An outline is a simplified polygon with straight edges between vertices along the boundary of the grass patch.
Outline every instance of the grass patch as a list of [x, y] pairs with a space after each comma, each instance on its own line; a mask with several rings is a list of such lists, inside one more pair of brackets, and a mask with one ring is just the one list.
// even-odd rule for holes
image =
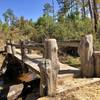
[[74, 67], [79, 68], [80, 66], [80, 57], [67, 56], [60, 56], [59, 59], [60, 57], [60, 62], [65, 63], [63, 64], [67, 64]]
[[67, 56], [67, 58], [66, 63], [70, 65], [71, 66], [76, 67], [80, 67], [80, 58], [78, 57]]

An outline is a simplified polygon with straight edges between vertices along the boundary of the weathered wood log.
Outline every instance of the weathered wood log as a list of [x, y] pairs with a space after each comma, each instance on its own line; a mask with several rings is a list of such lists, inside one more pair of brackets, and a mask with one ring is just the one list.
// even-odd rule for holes
[[80, 42], [79, 48], [78, 52], [79, 51], [80, 58], [81, 64], [81, 71], [83, 76], [88, 77], [93, 77], [94, 73], [94, 68], [93, 55], [93, 37], [90, 33], [89, 35], [85, 35], [84, 38], [83, 36]]
[[52, 85], [56, 88], [54, 90], [56, 93], [57, 83], [57, 75], [60, 68], [58, 57], [58, 47], [56, 39], [46, 39], [45, 42], [44, 46], [45, 50], [44, 58], [52, 60], [51, 61], [52, 72], [53, 78], [53, 84], [55, 85]]
[[100, 77], [100, 51], [94, 51], [94, 59], [95, 63], [94, 61], [95, 65], [95, 73], [96, 77]]
[[50, 96], [54, 96], [56, 93], [56, 89], [55, 85], [56, 81], [55, 83], [56, 80], [54, 80], [54, 73], [52, 69], [51, 60], [47, 59], [44, 59], [43, 62], [39, 63], [40, 73], [41, 78], [40, 85], [40, 95], [43, 96], [47, 95]]

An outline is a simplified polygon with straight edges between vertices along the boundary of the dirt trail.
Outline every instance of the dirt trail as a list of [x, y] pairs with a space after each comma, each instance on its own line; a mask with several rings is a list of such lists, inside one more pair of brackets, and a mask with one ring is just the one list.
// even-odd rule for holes
[[66, 92], [60, 95], [57, 96], [61, 98], [61, 100], [100, 100], [100, 82], [98, 82], [93, 84], [92, 84], [84, 86], [85, 87], [81, 87], [76, 90], [70, 92]]

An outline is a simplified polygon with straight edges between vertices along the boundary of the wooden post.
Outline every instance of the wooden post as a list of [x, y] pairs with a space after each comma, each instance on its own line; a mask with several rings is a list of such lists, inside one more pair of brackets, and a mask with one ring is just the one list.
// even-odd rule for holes
[[7, 53], [11, 54], [12, 52], [11, 47], [10, 40], [8, 40], [6, 41]]
[[[45, 47], [45, 52], [44, 57], [47, 59], [55, 60], [57, 62], [58, 60], [58, 47], [56, 39], [47, 39], [45, 40], [44, 49]], [[56, 58], [57, 59], [55, 59], [55, 58]]]
[[[24, 40], [23, 43], [23, 45], [27, 46], [28, 44], [28, 40]], [[25, 54], [29, 53], [28, 52], [28, 48], [26, 46], [24, 49]]]
[[21, 51], [21, 56], [23, 62], [25, 58], [25, 56], [24, 45], [23, 41], [20, 41], [20, 43], [21, 49], [20, 47]]
[[81, 71], [83, 76], [88, 77], [93, 77], [94, 73], [94, 68], [93, 55], [93, 38], [92, 34], [88, 34], [90, 35], [86, 35], [83, 37], [82, 38], [80, 42], [79, 49], [78, 49], [80, 57], [81, 65]]
[[45, 52], [44, 56], [46, 59], [50, 59], [51, 61], [51, 65], [52, 69], [51, 67], [52, 71], [52, 76], [53, 80], [52, 78], [53, 83], [53, 87], [52, 88], [54, 92], [54, 96], [55, 95], [57, 87], [57, 75], [60, 68], [58, 57], [58, 48], [57, 44], [56, 39], [46, 39], [45, 42], [44, 46], [45, 50]]
[[24, 49], [24, 45], [23, 41], [20, 41], [20, 46], [21, 46], [20, 50], [21, 48], [21, 53], [22, 65], [22, 71], [24, 71], [24, 66], [25, 54]]
[[51, 66], [51, 60], [47, 59], [44, 59], [40, 64], [39, 62], [40, 74], [41, 78], [40, 85], [40, 95], [42, 96], [46, 96], [46, 95], [50, 96], [54, 96], [56, 92], [55, 90], [55, 86], [53, 78], [52, 66], [51, 68], [52, 64]]
[[96, 77], [100, 77], [100, 51], [94, 51], [94, 59], [95, 63], [94, 61], [95, 65], [95, 73]]
[[15, 46], [13, 45], [14, 43], [15, 42], [10, 40], [11, 47], [12, 55], [14, 56], [16, 53]]
[[[30, 54], [31, 54], [31, 49], [30, 48], [26, 48], [27, 53]], [[28, 45], [29, 45], [30, 41], [31, 40], [26, 40], [25, 44]]]

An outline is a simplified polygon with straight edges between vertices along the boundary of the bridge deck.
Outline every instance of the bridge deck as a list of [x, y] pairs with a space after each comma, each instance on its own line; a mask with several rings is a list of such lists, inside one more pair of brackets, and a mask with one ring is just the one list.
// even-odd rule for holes
[[[27, 66], [38, 74], [40, 74], [40, 70], [38, 65], [40, 61], [41, 62], [44, 58], [42, 57], [44, 56], [34, 53], [30, 54], [26, 54], [26, 58], [28, 59], [25, 59], [24, 64], [29, 65]], [[59, 63], [60, 65], [60, 70], [58, 76], [60, 78], [68, 76], [73, 76], [71, 77], [77, 76], [80, 72], [78, 68], [76, 68], [69, 66], [66, 64]], [[20, 50], [16, 49], [16, 54], [14, 56], [20, 61], [22, 61]]]
[[[24, 64], [28, 65], [29, 68], [33, 70], [37, 73], [40, 74], [40, 70], [38, 65], [40, 61], [41, 62], [43, 59], [44, 58], [40, 55], [34, 54], [27, 54], [24, 61]], [[16, 54], [13, 56], [16, 58], [20, 61], [22, 61], [22, 60], [21, 56], [20, 51], [17, 50]]]
[[[58, 92], [56, 93], [58, 93], [64, 90], [65, 87], [63, 87], [67, 84], [65, 84], [67, 79], [68, 81], [69, 77], [71, 79], [80, 75], [80, 70], [77, 68], [76, 68], [69, 66], [66, 64], [59, 63], [60, 65], [60, 70], [58, 74], [58, 79], [57, 84], [58, 82], [57, 89]], [[28, 69], [29, 68], [33, 71], [39, 75], [40, 75], [40, 70], [38, 64], [44, 59], [43, 56], [35, 53], [30, 53], [32, 54], [26, 54], [26, 58], [25, 56], [26, 59], [24, 60], [24, 64], [28, 65]], [[17, 60], [22, 62], [21, 54], [20, 50], [16, 49], [16, 54], [14, 56]], [[60, 83], [63, 82], [63, 84], [62, 85], [58, 83]]]

